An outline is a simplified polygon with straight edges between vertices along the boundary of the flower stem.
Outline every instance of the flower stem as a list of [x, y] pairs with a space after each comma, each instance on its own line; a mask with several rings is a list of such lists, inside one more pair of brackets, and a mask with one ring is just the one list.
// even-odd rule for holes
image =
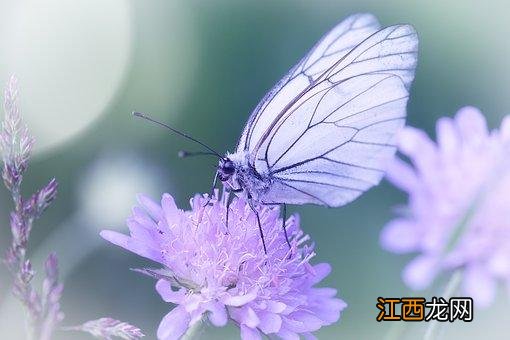
[[[460, 285], [462, 277], [462, 269], [457, 269], [451, 276], [441, 296], [445, 299], [448, 299], [453, 296], [458, 289]], [[427, 328], [423, 340], [432, 340], [437, 339], [442, 324], [436, 320], [432, 320], [429, 324]]]

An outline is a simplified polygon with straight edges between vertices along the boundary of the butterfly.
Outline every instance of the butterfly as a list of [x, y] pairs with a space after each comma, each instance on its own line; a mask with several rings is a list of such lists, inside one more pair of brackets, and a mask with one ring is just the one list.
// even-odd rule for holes
[[[417, 62], [418, 36], [411, 25], [395, 25], [381, 29], [377, 19], [372, 14], [356, 14], [350, 16], [326, 33], [304, 57], [266, 94], [250, 115], [234, 152], [221, 155], [203, 143], [171, 127], [167, 127], [207, 148], [210, 153], [220, 158], [212, 188], [219, 179], [228, 190], [246, 197], [258, 219], [257, 205], [283, 205], [284, 215], [286, 204], [316, 204], [331, 207], [338, 207], [348, 203], [360, 196], [365, 191], [379, 183], [384, 174], [384, 165], [395, 153], [395, 135], [405, 122], [407, 101]], [[141, 113], [134, 113], [143, 118], [152, 119]], [[262, 229], [260, 229], [263, 245], [266, 250]]]

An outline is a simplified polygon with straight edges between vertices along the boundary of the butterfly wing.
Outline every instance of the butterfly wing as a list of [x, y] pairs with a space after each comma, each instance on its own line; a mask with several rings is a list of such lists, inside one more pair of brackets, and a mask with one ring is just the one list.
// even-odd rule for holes
[[309, 86], [318, 80], [320, 75], [330, 68], [363, 40], [380, 29], [380, 24], [372, 14], [363, 13], [351, 15], [333, 28], [318, 41], [315, 45], [264, 97], [253, 111], [245, 127], [237, 147], [237, 151], [249, 151], [253, 149], [257, 140], [261, 139], [262, 135], [277, 117], [279, 113], [283, 112], [289, 101], [298, 97], [300, 93], [304, 93]]
[[[320, 204], [330, 206], [340, 206], [349, 202], [379, 182], [383, 175], [383, 164], [395, 153], [394, 135], [404, 123], [409, 89], [416, 65], [418, 40], [415, 30], [409, 25], [398, 25], [379, 30], [375, 18], [369, 15], [357, 15], [348, 18], [326, 35], [298, 65], [266, 96], [250, 119], [240, 141], [238, 150], [248, 152], [251, 165], [260, 173], [268, 175], [272, 181], [270, 188], [260, 197], [263, 203]], [[346, 46], [337, 49], [331, 50], [331, 46]], [[356, 38], [358, 29], [362, 34]], [[342, 43], [347, 36], [348, 42]]]

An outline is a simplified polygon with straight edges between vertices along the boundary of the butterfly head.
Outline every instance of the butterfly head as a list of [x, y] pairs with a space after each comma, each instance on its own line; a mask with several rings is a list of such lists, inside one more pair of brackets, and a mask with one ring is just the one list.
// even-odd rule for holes
[[225, 182], [229, 180], [234, 174], [236, 170], [236, 169], [235, 165], [233, 161], [227, 157], [223, 157], [219, 159], [218, 170], [218, 178], [223, 182]]

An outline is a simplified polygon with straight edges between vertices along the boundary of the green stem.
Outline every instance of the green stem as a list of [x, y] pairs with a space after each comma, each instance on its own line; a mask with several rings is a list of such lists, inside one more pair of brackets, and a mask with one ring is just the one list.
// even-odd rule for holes
[[[442, 295], [441, 295], [444, 299], [448, 299], [454, 295], [458, 289], [460, 285], [462, 277], [462, 269], [457, 269], [451, 276]], [[424, 340], [432, 340], [437, 339], [440, 330], [443, 323], [436, 321], [438, 320], [430, 321], [424, 336]]]

